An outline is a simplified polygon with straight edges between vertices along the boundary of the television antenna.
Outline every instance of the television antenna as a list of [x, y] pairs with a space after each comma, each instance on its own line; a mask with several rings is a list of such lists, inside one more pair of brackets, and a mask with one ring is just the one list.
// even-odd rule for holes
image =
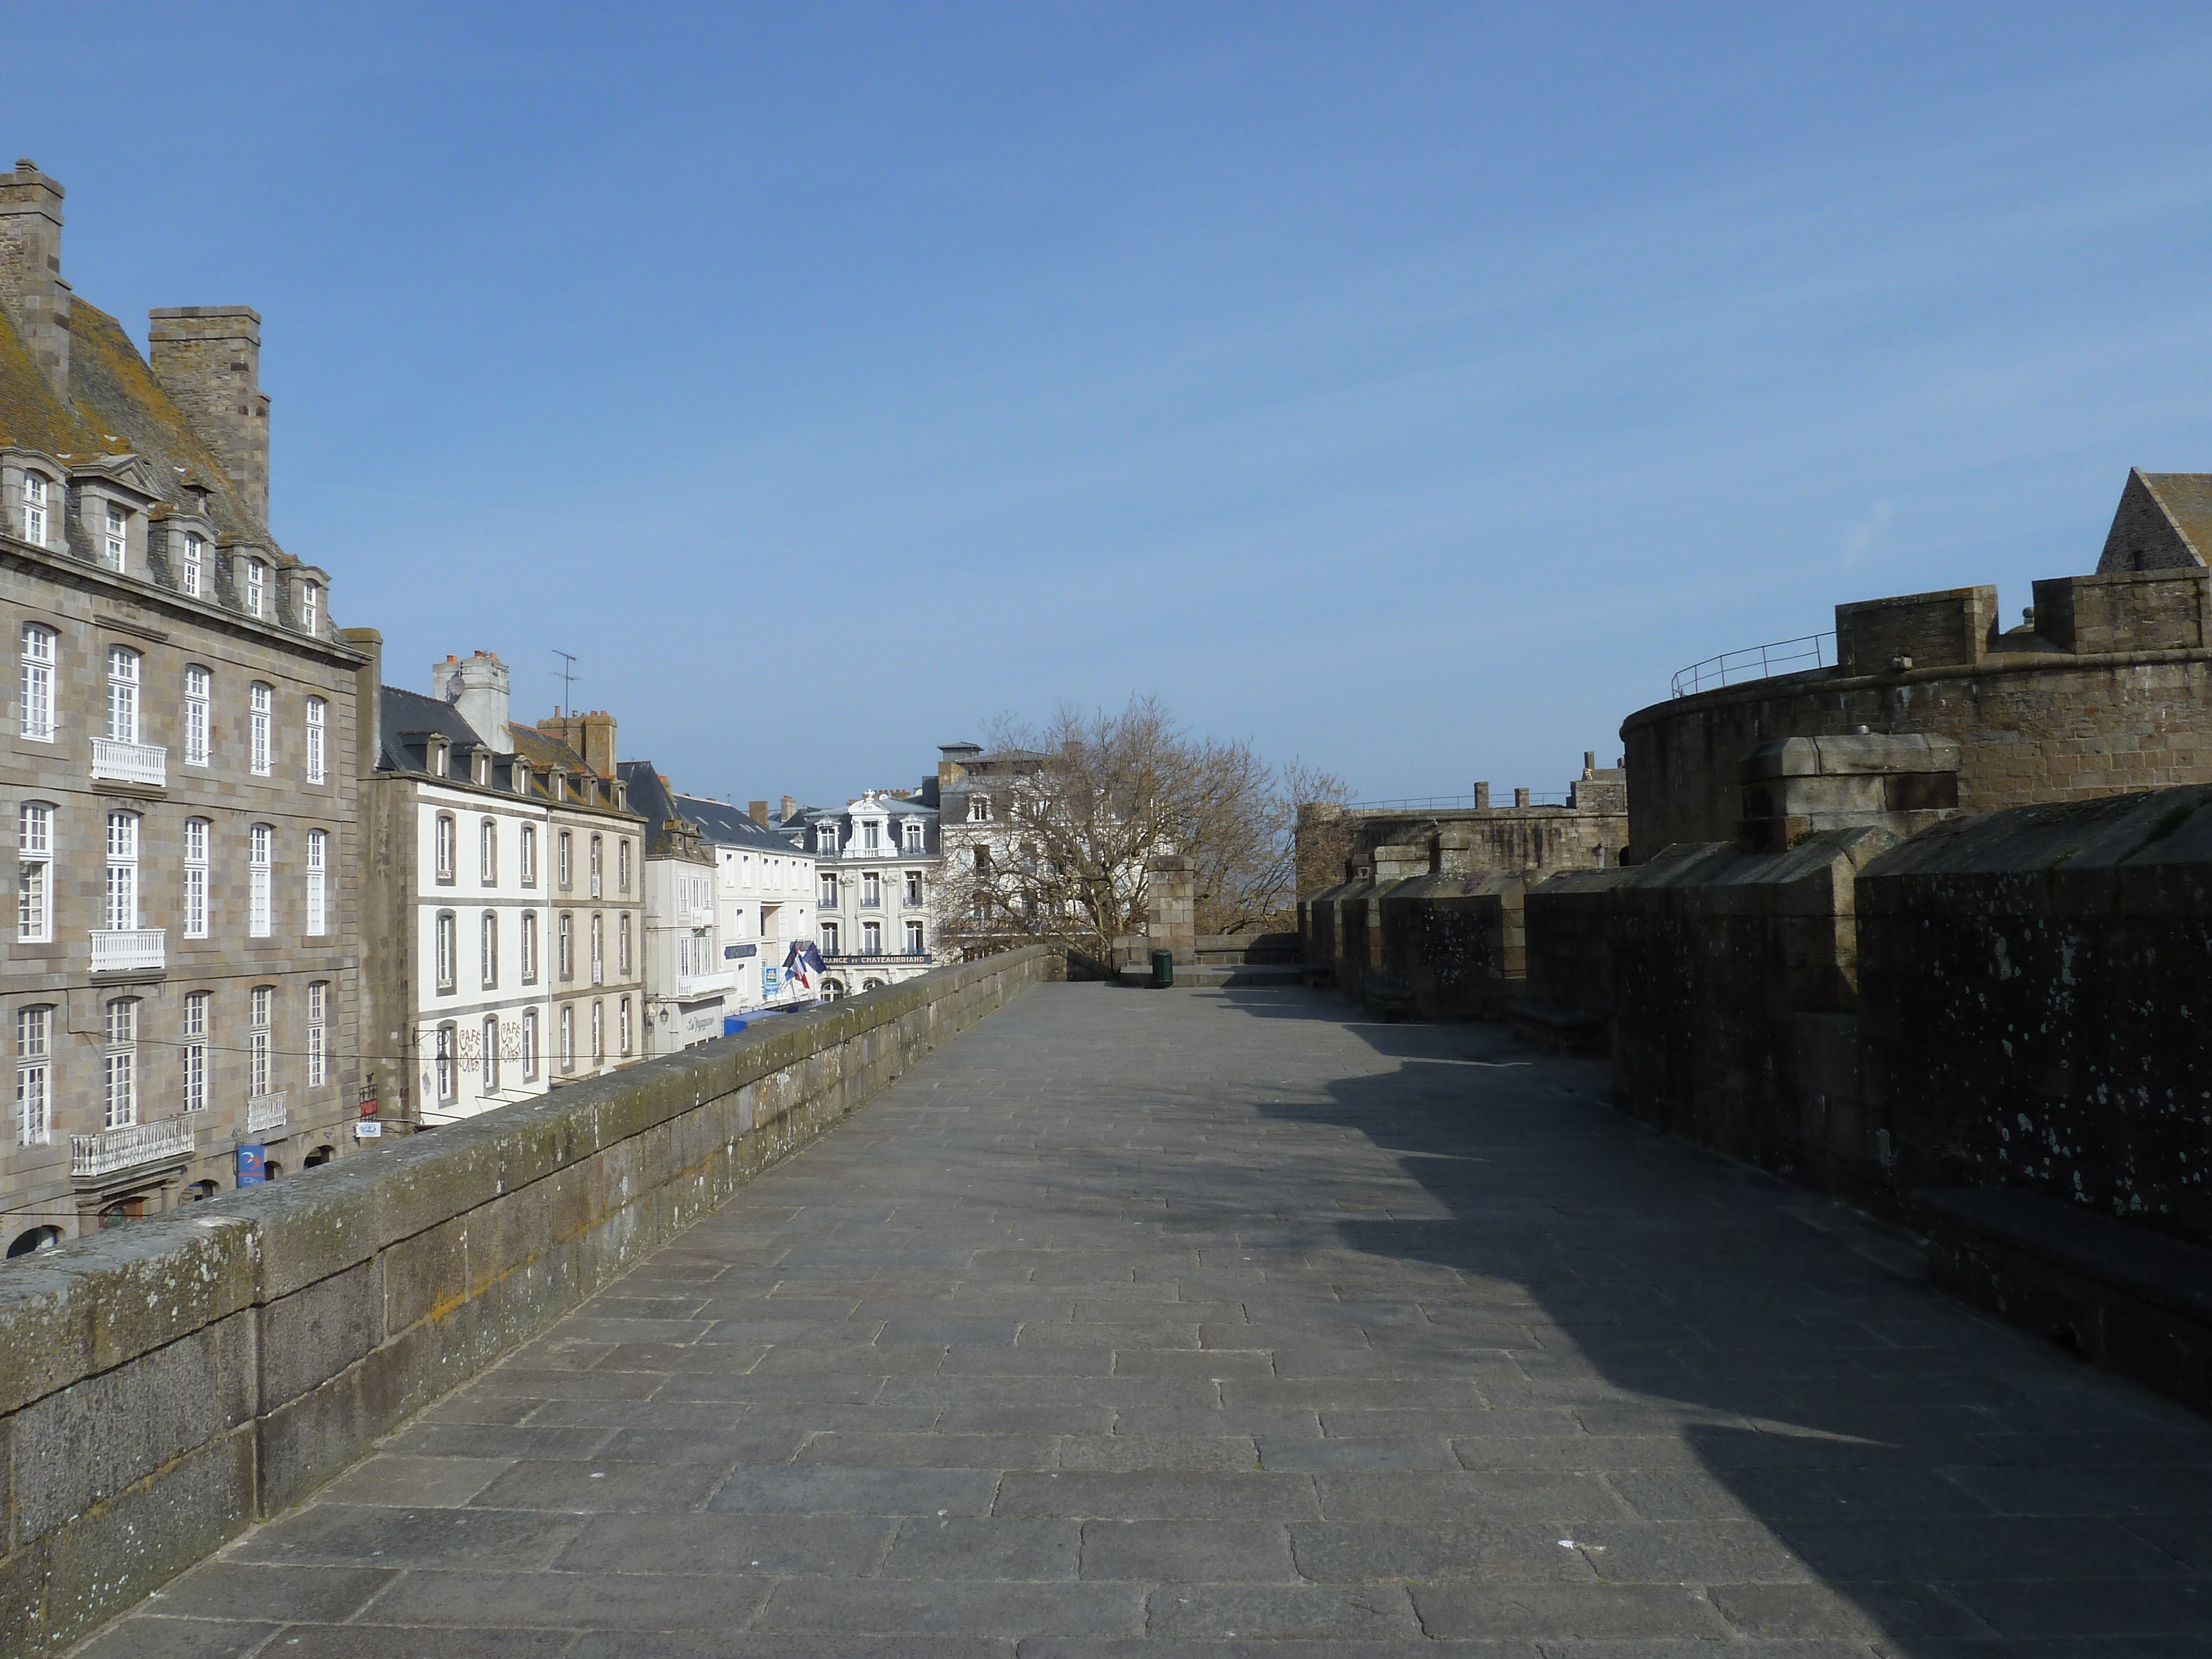
[[579, 659], [574, 654], [554, 648], [552, 653], [563, 659], [563, 698], [562, 709], [573, 714], [572, 697], [573, 665]]

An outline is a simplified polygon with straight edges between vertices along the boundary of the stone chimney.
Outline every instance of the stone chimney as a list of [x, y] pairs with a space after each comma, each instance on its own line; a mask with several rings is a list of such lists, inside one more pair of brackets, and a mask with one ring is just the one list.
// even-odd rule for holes
[[1474, 787], [1474, 808], [1484, 811], [1491, 808], [1490, 784], [1486, 781], [1476, 781]]
[[71, 293], [60, 274], [63, 188], [26, 158], [18, 161], [13, 173], [0, 174], [0, 309], [16, 330], [55, 396], [67, 398], [70, 371]]
[[1528, 787], [1516, 787], [1514, 792], [1514, 805], [1517, 808], [1527, 808], [1532, 805], [1532, 790]]
[[509, 671], [495, 654], [479, 650], [465, 660], [451, 654], [432, 668], [432, 694], [453, 706], [478, 738], [495, 753], [510, 754], [516, 752], [510, 729]]
[[796, 799], [787, 794], [781, 798], [781, 823], [787, 826], [794, 820], [798, 808]]
[[342, 629], [343, 641], [365, 658], [356, 674], [356, 766], [359, 775], [365, 777], [375, 772], [380, 756], [380, 692], [382, 683], [382, 636], [377, 629], [366, 628]]
[[157, 307], [149, 312], [149, 364], [157, 380], [223, 467], [257, 525], [266, 526], [269, 493], [269, 398], [259, 390], [260, 317], [246, 306]]
[[758, 826], [765, 828], [769, 825], [769, 804], [764, 799], [748, 802], [748, 817]]
[[575, 712], [572, 710], [538, 722], [538, 731], [569, 744], [583, 759], [588, 770], [609, 779], [615, 775], [617, 724], [614, 716], [605, 711]]

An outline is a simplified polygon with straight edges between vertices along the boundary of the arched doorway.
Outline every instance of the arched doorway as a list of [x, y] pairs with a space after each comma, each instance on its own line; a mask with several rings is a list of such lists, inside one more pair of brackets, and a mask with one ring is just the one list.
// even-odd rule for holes
[[203, 1180], [191, 1184], [185, 1188], [185, 1200], [189, 1202], [204, 1201], [216, 1196], [220, 1189], [217, 1182], [212, 1180]]
[[282, 1166], [272, 1161], [265, 1164], [264, 1168], [265, 1179], [270, 1181], [276, 1179], [283, 1172]]
[[329, 1146], [322, 1146], [314, 1149], [303, 1159], [303, 1168], [315, 1168], [330, 1162], [335, 1155], [334, 1148]]
[[58, 1247], [62, 1241], [61, 1231], [56, 1226], [46, 1225], [29, 1229], [17, 1235], [9, 1243], [5, 1253], [9, 1260]]

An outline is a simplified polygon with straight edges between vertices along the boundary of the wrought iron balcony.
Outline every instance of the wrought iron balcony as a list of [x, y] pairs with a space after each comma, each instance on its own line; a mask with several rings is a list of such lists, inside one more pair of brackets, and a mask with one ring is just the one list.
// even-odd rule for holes
[[246, 1128], [248, 1134], [264, 1134], [283, 1132], [286, 1127], [288, 1091], [279, 1091], [269, 1094], [250, 1097], [247, 1103]]
[[71, 1135], [72, 1176], [80, 1178], [98, 1177], [146, 1164], [191, 1155], [196, 1147], [196, 1127], [189, 1118], [180, 1116], [93, 1133]]
[[95, 930], [91, 933], [91, 971], [95, 974], [162, 969], [166, 967], [166, 928], [119, 930]]
[[116, 781], [166, 787], [167, 780], [167, 747], [100, 738], [94, 738], [91, 774], [94, 779]]

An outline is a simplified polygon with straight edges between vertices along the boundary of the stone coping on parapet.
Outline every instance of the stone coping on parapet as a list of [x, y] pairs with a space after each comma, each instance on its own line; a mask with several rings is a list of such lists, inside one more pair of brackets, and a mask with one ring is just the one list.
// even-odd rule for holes
[[2122, 670], [2133, 667], [2212, 662], [2212, 647], [2203, 647], [2133, 652], [2074, 653], [2037, 650], [1993, 652], [1975, 661], [1856, 675], [1835, 667], [1765, 678], [1669, 699], [1635, 710], [1623, 719], [1620, 736], [1685, 714], [1815, 691], [1822, 695], [1842, 695], [1863, 690], [2014, 675]]
[[906, 1014], [1050, 950], [1033, 945], [927, 975], [805, 1013], [788, 1015], [696, 1049], [651, 1059], [403, 1140], [376, 1152], [109, 1231], [0, 1266], [0, 1416], [145, 1354], [238, 1311], [277, 1300], [374, 1258], [378, 1253], [720, 1099], [895, 1024]]

